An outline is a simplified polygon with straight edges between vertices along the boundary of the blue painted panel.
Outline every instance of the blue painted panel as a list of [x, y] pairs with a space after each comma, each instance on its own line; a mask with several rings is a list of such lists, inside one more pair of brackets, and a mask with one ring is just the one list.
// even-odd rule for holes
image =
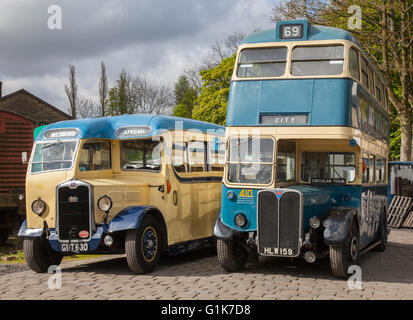
[[43, 228], [33, 229], [31, 228], [30, 230], [27, 226], [27, 220], [24, 220], [19, 230], [18, 235], [20, 237], [38, 237], [42, 236], [43, 232]]
[[[324, 186], [298, 185], [296, 186], [290, 186], [287, 188], [302, 192], [304, 199], [304, 216], [303, 227], [305, 232], [309, 227], [309, 219], [315, 215], [322, 220], [324, 215], [330, 208], [339, 207], [347, 207], [359, 209], [360, 205], [361, 188], [357, 186]], [[227, 226], [235, 230], [244, 231], [256, 231], [257, 227], [256, 215], [257, 205], [257, 194], [260, 189], [253, 189], [253, 196], [250, 198], [239, 197], [239, 194], [243, 188], [228, 188], [224, 184], [222, 188], [221, 205], [221, 221]], [[247, 223], [245, 227], [241, 228], [235, 225], [234, 218], [237, 213], [243, 213], [247, 218]], [[234, 192], [236, 196], [232, 199], [228, 199], [226, 195], [228, 191]], [[345, 195], [347, 195], [348, 200], [345, 200]]]
[[[360, 46], [360, 45], [356, 38], [349, 32], [342, 29], [324, 26], [314, 25], [308, 24], [308, 33], [307, 35], [308, 39], [301, 39], [311, 41], [322, 40], [332, 40], [339, 39], [348, 40]], [[276, 24], [276, 28], [273, 28], [254, 33], [245, 37], [240, 44], [271, 42], [282, 41], [284, 40], [277, 40], [276, 34], [278, 26]], [[293, 21], [283, 21], [278, 23], [279, 24], [286, 23], [290, 23]]]
[[231, 83], [230, 97], [228, 105], [227, 118], [227, 126], [265, 126], [259, 123], [259, 119], [260, 115], [269, 114], [309, 114], [309, 121], [308, 125], [320, 126], [321, 125], [338, 125], [342, 126], [351, 125], [350, 111], [350, 107], [352, 80], [348, 79], [294, 79], [290, 80], [283, 79], [279, 80], [263, 80], [235, 81]]
[[153, 207], [143, 206], [134, 206], [123, 209], [109, 224], [108, 229], [108, 233], [119, 231], [128, 230], [137, 228], [141, 221], [141, 220], [145, 213], [149, 211]]

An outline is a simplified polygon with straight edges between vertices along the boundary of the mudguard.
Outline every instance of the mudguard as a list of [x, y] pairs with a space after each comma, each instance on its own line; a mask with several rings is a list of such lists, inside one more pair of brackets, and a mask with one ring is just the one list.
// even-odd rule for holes
[[218, 215], [214, 228], [213, 233], [214, 237], [218, 239], [224, 240], [228, 240], [232, 239], [233, 235], [239, 232], [230, 228], [224, 225], [221, 220], [221, 215]]
[[18, 237], [41, 237], [43, 233], [43, 228], [35, 228], [37, 229], [27, 227], [27, 220], [24, 220], [24, 221], [21, 226], [18, 233]]
[[140, 224], [144, 215], [148, 213], [149, 211], [154, 210], [158, 211], [158, 209], [154, 207], [148, 206], [135, 206], [129, 207], [124, 209], [114, 218], [112, 220], [109, 224], [107, 231], [110, 233], [120, 231], [128, 230], [137, 228]]
[[350, 208], [346, 208], [342, 209], [336, 209], [330, 210], [327, 214], [328, 217], [323, 221], [323, 226], [325, 227], [324, 234], [324, 241], [326, 245], [342, 245], [348, 238], [350, 227], [353, 219], [357, 218], [357, 210]]

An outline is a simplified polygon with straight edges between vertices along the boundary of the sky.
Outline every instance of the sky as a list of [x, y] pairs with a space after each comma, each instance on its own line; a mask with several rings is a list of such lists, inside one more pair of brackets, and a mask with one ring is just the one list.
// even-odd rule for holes
[[[218, 1], [194, 0], [1, 0], [0, 21], [0, 79], [3, 83], [3, 96], [23, 88], [64, 111], [68, 111], [69, 105], [64, 86], [68, 81], [68, 65], [75, 65], [79, 96], [89, 98], [98, 101], [98, 90], [100, 62], [104, 61], [107, 68], [109, 87], [113, 86], [122, 68], [126, 69], [131, 76], [145, 76], [157, 82], [172, 86], [182, 71], [208, 54], [209, 48], [214, 41], [221, 40], [236, 32], [248, 34], [255, 30], [272, 28], [273, 24], [270, 20], [271, 12], [277, 0], [222, 0]], [[60, 15], [52, 5], [57, 5], [61, 10], [61, 29], [54, 27], [59, 27], [59, 20], [54, 19]]]

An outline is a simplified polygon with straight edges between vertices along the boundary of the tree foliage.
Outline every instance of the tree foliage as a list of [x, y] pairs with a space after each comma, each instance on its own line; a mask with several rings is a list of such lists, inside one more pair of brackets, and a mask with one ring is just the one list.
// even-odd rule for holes
[[76, 119], [77, 115], [76, 110], [77, 112], [78, 100], [78, 88], [76, 80], [75, 67], [74, 65], [70, 65], [69, 68], [69, 86], [65, 84], [65, 89], [70, 105], [70, 111], [73, 118]]
[[192, 116], [194, 119], [225, 125], [231, 78], [233, 71], [235, 60], [235, 53], [234, 55], [221, 61], [219, 65], [215, 67], [201, 71], [201, 75], [203, 83], [197, 102], [193, 109]]
[[119, 76], [115, 86], [109, 90], [109, 94], [106, 107], [106, 114], [111, 115], [134, 114], [140, 113], [143, 114], [170, 114], [173, 105], [172, 92], [167, 86], [160, 84], [156, 84], [145, 77], [139, 77], [131, 78], [126, 71], [123, 69]]
[[182, 74], [178, 79], [175, 85], [174, 93], [175, 101], [175, 106], [173, 111], [173, 115], [179, 117], [192, 118], [192, 110], [197, 98], [197, 90], [191, 86], [190, 82], [186, 76]]

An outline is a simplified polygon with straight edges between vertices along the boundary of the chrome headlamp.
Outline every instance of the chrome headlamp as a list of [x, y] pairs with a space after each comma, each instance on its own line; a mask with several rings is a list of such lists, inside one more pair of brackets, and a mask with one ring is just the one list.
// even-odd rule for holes
[[320, 226], [321, 223], [319, 218], [315, 216], [311, 218], [310, 217], [309, 223], [311, 228], [316, 229]]
[[32, 206], [31, 204], [32, 211], [38, 215], [40, 215], [45, 211], [46, 207], [46, 203], [42, 200], [39, 197], [37, 200], [33, 201]]
[[99, 209], [104, 212], [108, 212], [111, 208], [113, 203], [110, 197], [106, 195], [103, 196], [98, 199], [98, 200], [97, 204]]
[[247, 221], [246, 216], [244, 214], [240, 213], [238, 214], [234, 217], [234, 221], [237, 226], [240, 227], [244, 227], [246, 225]]

